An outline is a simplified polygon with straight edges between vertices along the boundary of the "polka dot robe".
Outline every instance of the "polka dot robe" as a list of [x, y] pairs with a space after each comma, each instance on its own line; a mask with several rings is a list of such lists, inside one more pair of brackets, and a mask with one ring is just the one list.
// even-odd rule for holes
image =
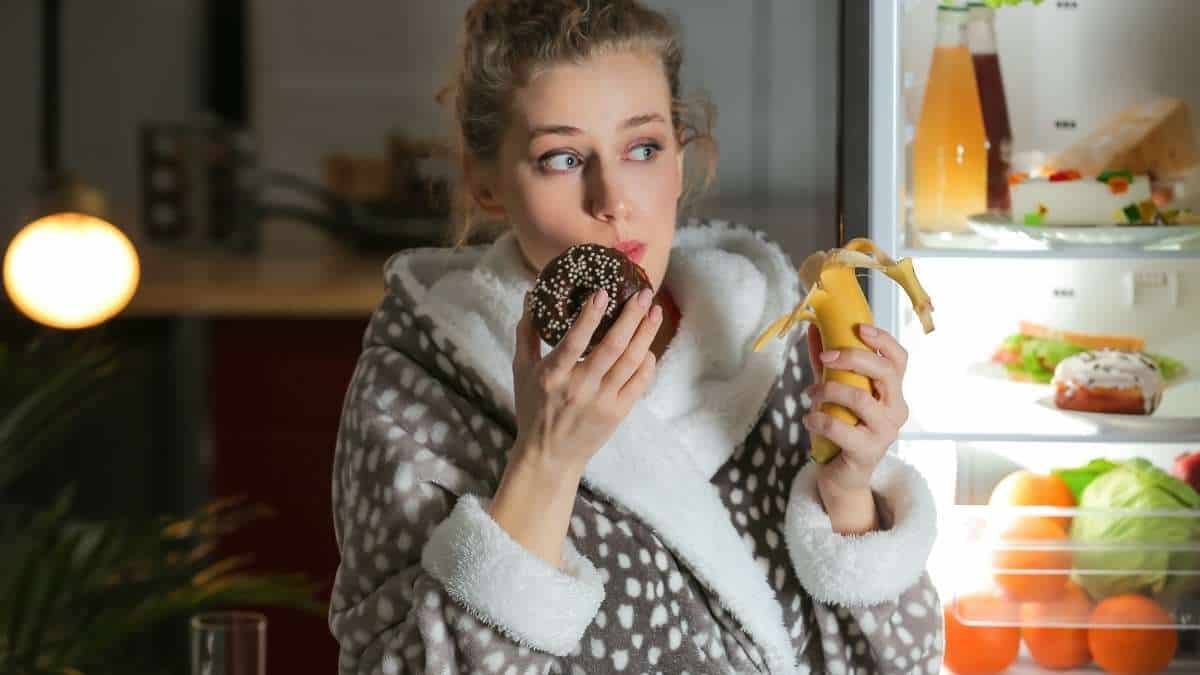
[[[336, 450], [334, 493], [335, 527], [341, 554], [330, 611], [330, 628], [340, 644], [340, 673], [424, 674], [491, 673], [509, 675], [683, 674], [770, 673], [760, 650], [722, 605], [646, 523], [582, 486], [575, 503], [568, 536], [581, 555], [593, 563], [604, 582], [605, 599], [572, 652], [559, 657], [519, 643], [501, 626], [491, 626], [449, 596], [444, 586], [421, 567], [421, 550], [435, 527], [449, 516], [459, 496], [494, 494], [514, 432], [512, 420], [489, 401], [485, 384], [455, 357], [454, 345], [437, 346], [429, 320], [410, 313], [411, 300], [394, 293], [385, 300], [366, 334], [364, 348], [348, 390]], [[806, 458], [807, 437], [799, 419], [808, 404], [800, 392], [812, 378], [802, 347], [792, 344], [784, 367], [753, 430], [712, 478], [735, 528], [779, 600], [800, 673], [938, 673], [942, 640], [938, 600], [926, 575], [893, 602], [854, 608], [820, 604], [799, 584], [781, 532], [791, 484]]]

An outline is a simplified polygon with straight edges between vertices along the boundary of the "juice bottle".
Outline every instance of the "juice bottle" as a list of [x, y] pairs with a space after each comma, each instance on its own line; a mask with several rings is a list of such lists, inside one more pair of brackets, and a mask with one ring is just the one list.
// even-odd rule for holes
[[1010, 208], [1010, 199], [1008, 178], [1011, 165], [1012, 137], [997, 48], [994, 19], [995, 10], [981, 2], [968, 3], [969, 14], [966, 32], [968, 47], [971, 51], [979, 93], [988, 145], [988, 211], [1007, 212]]
[[918, 230], [926, 232], [967, 232], [966, 216], [987, 211], [987, 141], [972, 58], [965, 41], [966, 7], [942, 5], [938, 9], [937, 39], [913, 145], [913, 223]]

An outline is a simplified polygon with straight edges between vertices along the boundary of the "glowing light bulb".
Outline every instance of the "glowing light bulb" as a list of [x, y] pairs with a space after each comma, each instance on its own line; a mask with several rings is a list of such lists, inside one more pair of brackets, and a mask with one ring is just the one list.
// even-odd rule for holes
[[3, 282], [9, 297], [18, 310], [39, 323], [59, 329], [78, 329], [97, 325], [113, 317], [126, 307], [136, 291], [140, 277], [139, 259], [132, 242], [116, 227], [102, 219], [78, 213], [64, 212], [50, 215], [34, 221], [21, 230], [11, 242], [3, 260]]

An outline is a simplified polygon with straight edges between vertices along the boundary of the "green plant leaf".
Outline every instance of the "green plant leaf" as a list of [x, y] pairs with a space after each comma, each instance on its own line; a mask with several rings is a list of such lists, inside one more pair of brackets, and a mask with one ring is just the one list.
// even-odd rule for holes
[[6, 632], [6, 642], [8, 650], [18, 654], [22, 652], [23, 636], [38, 629], [32, 618], [32, 614], [37, 611], [37, 606], [30, 608], [30, 601], [43, 585], [42, 572], [45, 561], [51, 554], [58, 542], [62, 523], [73, 499], [74, 490], [70, 487], [62, 491], [50, 509], [39, 514], [33, 525], [33, 531], [41, 535], [25, 560], [16, 560], [17, 575], [12, 589], [14, 596]]
[[72, 580], [75, 570], [73, 565], [76, 551], [83, 533], [78, 530], [63, 532], [60, 541], [44, 564], [45, 571], [41, 592], [33, 605], [32, 619], [25, 638], [26, 650], [32, 654], [40, 654], [40, 649], [46, 636], [55, 632], [54, 617], [64, 596], [69, 596], [73, 585]]
[[59, 348], [31, 346], [18, 356], [9, 355], [0, 371], [0, 451], [0, 491], [47, 459], [46, 450], [71, 430], [70, 422], [107, 394], [107, 387], [118, 371], [119, 355], [114, 347], [82, 340], [78, 343]]
[[[177, 672], [179, 664], [153, 663], [152, 636], [173, 630], [191, 614], [202, 611], [251, 607], [286, 607], [322, 615], [326, 607], [316, 599], [316, 590], [300, 575], [250, 573], [248, 555], [216, 556], [218, 541], [271, 512], [240, 497], [215, 500], [183, 518], [125, 518], [94, 522], [73, 516], [73, 488], [63, 490], [49, 507], [39, 510], [16, 504], [0, 504], [0, 673], [85, 673], [92, 675]], [[92, 339], [38, 339], [21, 349], [0, 343], [0, 491], [53, 457], [54, 450], [83, 410], [108, 396], [119, 375], [120, 351]]]
[[[299, 575], [255, 575], [246, 571], [250, 556], [212, 557], [216, 537], [261, 515], [264, 511], [241, 500], [225, 500], [208, 505], [185, 519], [166, 521], [159, 519], [89, 523], [68, 520], [64, 501], [33, 518], [37, 526], [25, 528], [18, 587], [32, 574], [39, 575], [29, 592], [0, 602], [0, 627], [17, 633], [0, 652], [0, 673], [19, 663], [25, 669], [75, 667], [88, 673], [125, 672], [149, 672], [137, 652], [144, 636], [199, 611], [245, 607], [286, 607], [323, 615], [325, 606], [316, 600], [315, 589]], [[20, 520], [10, 517], [0, 521], [0, 535], [18, 531]], [[22, 546], [19, 540], [8, 540], [0, 550], [11, 553]]]

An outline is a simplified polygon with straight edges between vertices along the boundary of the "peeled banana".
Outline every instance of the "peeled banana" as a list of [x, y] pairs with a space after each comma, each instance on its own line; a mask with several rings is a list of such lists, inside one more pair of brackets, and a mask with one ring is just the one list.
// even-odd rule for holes
[[[926, 334], [933, 330], [932, 303], [917, 278], [910, 258], [894, 261], [869, 239], [860, 238], [849, 241], [843, 248], [815, 252], [806, 259], [799, 270], [801, 280], [808, 293], [792, 312], [776, 319], [754, 343], [753, 348], [757, 353], [772, 337], [785, 337], [798, 322], [809, 321], [816, 324], [825, 350], [857, 349], [874, 351], [859, 339], [856, 327], [873, 322], [872, 313], [856, 277], [855, 268], [877, 269], [898, 283], [906, 292]], [[822, 381], [833, 380], [871, 392], [871, 383], [868, 377], [851, 371], [823, 368]], [[811, 437], [811, 456], [819, 463], [829, 462], [840, 453], [840, 448], [826, 437], [813, 433]], [[851, 411], [838, 404], [822, 402], [820, 410], [854, 427], [859, 420]]]

